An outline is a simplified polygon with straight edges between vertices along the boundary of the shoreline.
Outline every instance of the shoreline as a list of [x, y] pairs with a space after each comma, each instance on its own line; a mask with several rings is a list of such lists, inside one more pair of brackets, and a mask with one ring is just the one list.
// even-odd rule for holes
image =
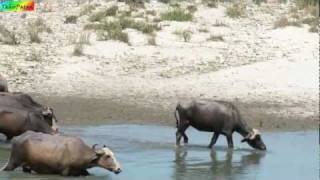
[[[139, 104], [134, 105], [127, 103], [120, 103], [110, 99], [104, 99], [86, 98], [70, 96], [66, 97], [46, 97], [39, 95], [35, 95], [35, 99], [41, 102], [53, 107], [57, 116], [61, 120], [59, 125], [64, 126], [82, 125], [89, 126], [96, 126], [108, 124], [138, 124], [154, 125], [175, 126], [175, 120], [173, 114], [175, 104], [170, 103], [170, 107], [164, 108], [163, 107], [156, 109], [151, 106], [146, 106]], [[295, 131], [316, 130], [318, 127], [316, 114], [305, 116], [297, 116], [297, 113], [294, 114], [290, 113], [287, 105], [281, 104], [269, 104], [265, 102], [248, 102], [232, 101], [239, 108], [240, 112], [250, 126], [266, 131]], [[282, 114], [274, 112], [281, 111], [288, 111], [289, 112]]]

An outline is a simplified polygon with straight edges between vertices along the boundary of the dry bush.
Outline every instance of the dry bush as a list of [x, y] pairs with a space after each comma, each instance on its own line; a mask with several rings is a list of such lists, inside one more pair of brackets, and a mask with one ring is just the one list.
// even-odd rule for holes
[[238, 18], [244, 15], [245, 15], [245, 5], [244, 5], [241, 3], [233, 3], [231, 6], [227, 7], [226, 12], [227, 15], [232, 18]]
[[0, 25], [0, 42], [4, 42], [2, 43], [10, 45], [15, 45], [19, 44], [18, 39], [17, 41], [16, 34], [14, 32], [10, 32], [7, 28], [4, 27], [6, 26]]

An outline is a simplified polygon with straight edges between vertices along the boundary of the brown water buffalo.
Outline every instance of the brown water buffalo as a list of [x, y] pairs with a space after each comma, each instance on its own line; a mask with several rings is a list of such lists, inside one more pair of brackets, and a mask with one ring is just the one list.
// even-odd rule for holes
[[0, 106], [0, 133], [2, 133], [7, 137], [7, 141], [11, 140], [14, 136], [17, 136], [29, 130], [51, 134], [57, 133], [57, 129], [51, 124], [46, 121], [43, 115], [38, 112], [34, 111], [29, 111], [18, 109], [6, 107], [5, 108]]
[[101, 167], [117, 174], [121, 172], [121, 167], [112, 151], [106, 147], [97, 149], [94, 144], [92, 148], [85, 144], [80, 138], [56, 135], [51, 135], [29, 131], [14, 138], [13, 141], [10, 158], [8, 162], [2, 169], [6, 171], [11, 171], [22, 165], [22, 167], [24, 172], [29, 172], [34, 171], [41, 174], [60, 174], [66, 176], [73, 176], [88, 175], [87, 169], [94, 167]]
[[0, 93], [0, 109], [4, 110], [7, 108], [22, 109], [20, 110], [31, 112], [36, 112], [37, 114], [41, 113], [44, 118], [44, 119], [56, 132], [58, 129], [57, 123], [58, 121], [54, 113], [52, 108], [43, 105], [38, 103], [31, 98], [32, 97], [28, 95], [23, 93]]
[[237, 132], [244, 137], [241, 142], [246, 142], [252, 147], [261, 150], [266, 150], [266, 147], [264, 143], [258, 130], [252, 128], [248, 126], [246, 122], [242, 119], [240, 114], [238, 110], [232, 103], [223, 101], [199, 101], [194, 100], [188, 105], [184, 106], [179, 103], [176, 107], [175, 113], [177, 129], [176, 136], [176, 144], [179, 145], [182, 137], [184, 138], [184, 142], [188, 144], [188, 138], [185, 132], [188, 127], [191, 126], [200, 131], [214, 132], [213, 136], [209, 145], [211, 149], [216, 142], [220, 134], [226, 136], [229, 148], [233, 148], [233, 140], [232, 136], [233, 132]]
[[8, 92], [8, 85], [7, 81], [4, 77], [0, 75], [0, 92]]

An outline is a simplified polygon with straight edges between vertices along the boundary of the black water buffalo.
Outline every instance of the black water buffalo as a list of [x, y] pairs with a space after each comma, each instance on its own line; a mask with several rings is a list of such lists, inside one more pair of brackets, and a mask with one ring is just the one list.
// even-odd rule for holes
[[9, 107], [4, 108], [0, 106], [0, 133], [3, 133], [6, 137], [8, 142], [10, 140], [15, 136], [17, 136], [29, 130], [51, 134], [57, 133], [57, 129], [55, 128], [46, 121], [43, 115], [38, 112], [34, 111], [28, 111], [19, 109], [11, 108], [7, 108]]
[[4, 77], [0, 75], [0, 92], [8, 92], [8, 85], [7, 81]]
[[226, 136], [229, 148], [233, 148], [233, 140], [232, 136], [233, 132], [237, 132], [244, 137], [241, 142], [246, 142], [252, 147], [261, 150], [266, 150], [266, 147], [261, 138], [259, 131], [248, 126], [246, 122], [242, 119], [240, 114], [238, 110], [232, 103], [223, 101], [199, 101], [194, 100], [188, 105], [184, 106], [179, 103], [176, 107], [175, 114], [177, 128], [176, 137], [176, 144], [179, 145], [182, 137], [184, 138], [184, 142], [188, 144], [188, 138], [185, 132], [188, 127], [191, 126], [201, 131], [214, 132], [213, 136], [209, 145], [209, 149], [215, 144], [220, 134]]
[[121, 172], [121, 168], [112, 151], [106, 147], [96, 149], [95, 144], [92, 148], [86, 145], [80, 138], [56, 135], [51, 135], [29, 131], [14, 138], [13, 141], [10, 158], [8, 162], [2, 169], [6, 171], [11, 171], [22, 165], [22, 167], [24, 172], [30, 172], [34, 171], [41, 174], [60, 174], [66, 176], [73, 176], [88, 175], [87, 169], [94, 167], [101, 167], [117, 174]]
[[32, 97], [26, 94], [22, 93], [0, 93], [0, 109], [10, 108], [19, 109], [26, 111], [30, 111], [35, 112], [38, 114], [41, 113], [44, 118], [44, 119], [53, 129], [57, 131], [58, 130], [57, 121], [58, 121], [54, 113], [52, 108], [45, 106], [34, 101]]

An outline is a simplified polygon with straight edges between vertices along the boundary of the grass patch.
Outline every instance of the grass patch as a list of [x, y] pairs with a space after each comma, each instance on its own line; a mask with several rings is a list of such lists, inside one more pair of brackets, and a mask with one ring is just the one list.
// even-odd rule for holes
[[207, 6], [211, 8], [217, 8], [218, 7], [218, 3], [217, 0], [203, 0], [202, 2]]
[[122, 29], [121, 25], [119, 21], [115, 21], [113, 22], [104, 22], [104, 23], [101, 30], [100, 28], [97, 32], [97, 34], [98, 40], [102, 41], [103, 40], [118, 40], [123, 42], [128, 43], [129, 39], [127, 33], [124, 33], [122, 30]]
[[79, 16], [82, 16], [92, 13], [92, 11], [94, 11], [96, 9], [95, 6], [91, 5], [86, 5], [82, 7], [80, 11]]
[[71, 42], [74, 44], [73, 53], [71, 53], [75, 56], [80, 56], [84, 55], [83, 50], [84, 49], [84, 45], [89, 45], [90, 43], [90, 38], [91, 34], [89, 33], [81, 33], [78, 37], [74, 42]]
[[101, 10], [103, 11], [94, 12], [93, 15], [92, 13], [88, 19], [88, 21], [92, 22], [96, 22], [100, 21], [104, 18], [106, 17], [106, 13], [105, 10]]
[[27, 30], [30, 40], [31, 43], [40, 43], [41, 41], [40, 36], [39, 38], [39, 33], [40, 33], [38, 29], [39, 28], [37, 28], [34, 26], [29, 26]]
[[184, 10], [180, 8], [175, 8], [173, 9], [163, 13], [161, 13], [161, 18], [162, 20], [173, 21], [192, 21], [193, 17], [193, 14]]
[[280, 20], [275, 21], [274, 26], [274, 28], [283, 28], [287, 26], [293, 26], [300, 27], [301, 25], [301, 21], [298, 20], [294, 21], [289, 21], [287, 17], [283, 16], [278, 19]]
[[212, 35], [206, 40], [211, 41], [224, 41], [224, 40], [223, 36], [219, 35]]
[[102, 30], [109, 31], [109, 29], [114, 29], [115, 25], [119, 26], [120, 29], [123, 30], [127, 28], [135, 29], [144, 33], [149, 34], [153, 33], [156, 30], [158, 30], [158, 28], [156, 24], [152, 24], [141, 21], [135, 21], [134, 19], [125, 17], [120, 17], [120, 18], [114, 21], [108, 22], [107, 21], [100, 23], [94, 23], [85, 25], [84, 28], [86, 30]]
[[233, 3], [231, 6], [227, 7], [226, 11], [226, 15], [232, 18], [238, 18], [244, 15], [245, 13], [245, 6], [243, 4], [239, 3]]
[[10, 45], [15, 45], [19, 44], [18, 39], [17, 41], [16, 34], [14, 32], [10, 32], [7, 28], [4, 27], [6, 26], [0, 25], [0, 42], [4, 42], [2, 43]]
[[175, 31], [174, 34], [175, 34], [184, 40], [184, 42], [190, 42], [192, 35], [192, 31], [188, 30], [184, 30], [180, 31]]
[[151, 34], [148, 38], [148, 44], [152, 46], [156, 46], [157, 45], [156, 40], [156, 35], [155, 34]]
[[66, 16], [65, 19], [64, 23], [67, 24], [76, 24], [77, 22], [78, 17], [73, 15], [69, 15], [71, 16]]
[[84, 47], [83, 49], [83, 44], [78, 43], [77, 42], [74, 46], [72, 55], [75, 56], [83, 56], [84, 55], [83, 51]]

